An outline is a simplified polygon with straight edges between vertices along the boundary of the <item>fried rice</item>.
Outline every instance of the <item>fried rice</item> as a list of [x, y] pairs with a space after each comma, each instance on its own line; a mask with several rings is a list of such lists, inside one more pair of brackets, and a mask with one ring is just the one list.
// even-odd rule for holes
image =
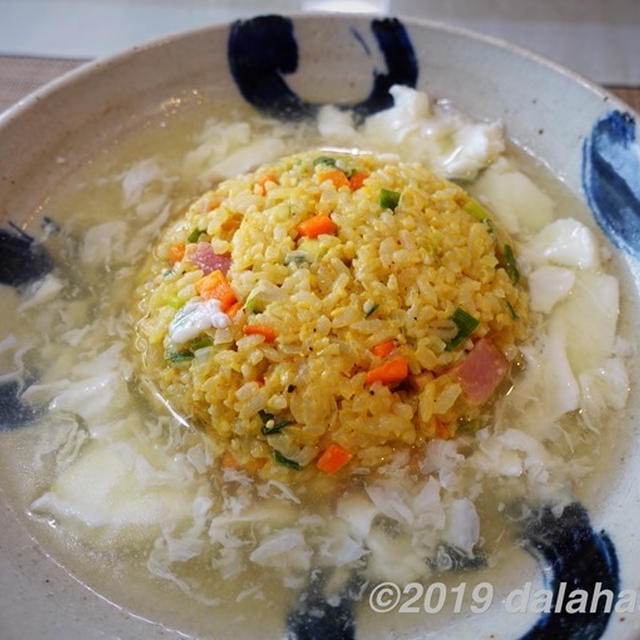
[[[384, 156], [322, 151], [300, 153], [222, 183], [196, 200], [167, 230], [147, 260], [137, 291], [137, 343], [143, 377], [185, 419], [206, 431], [222, 464], [266, 478], [306, 483], [330, 475], [333, 480], [373, 471], [399, 449], [417, 450], [432, 438], [450, 438], [463, 430], [476, 430], [489, 422], [493, 400], [506, 388], [505, 373], [518, 356], [518, 345], [528, 334], [528, 300], [509, 238], [490, 215], [460, 187], [415, 164], [402, 164]], [[493, 380], [478, 394], [472, 356], [483, 350], [496, 371]]]

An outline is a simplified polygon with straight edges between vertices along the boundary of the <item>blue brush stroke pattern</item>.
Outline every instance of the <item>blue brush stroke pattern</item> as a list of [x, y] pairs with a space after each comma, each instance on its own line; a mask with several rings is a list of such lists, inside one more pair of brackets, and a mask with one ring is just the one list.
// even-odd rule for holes
[[362, 119], [376, 112], [393, 106], [393, 98], [389, 92], [389, 88], [395, 84], [415, 87], [418, 79], [418, 65], [414, 50], [406, 30], [400, 21], [393, 18], [373, 20], [371, 24], [372, 32], [384, 57], [387, 69], [386, 74], [373, 70], [373, 86], [368, 98], [352, 107], [355, 113]]
[[600, 582], [602, 590], [609, 589], [614, 595], [614, 603], [619, 591], [619, 578], [618, 563], [614, 545], [604, 531], [597, 533], [591, 527], [587, 512], [581, 504], [573, 503], [565, 508], [560, 517], [554, 516], [550, 508], [543, 509], [541, 513], [527, 522], [524, 532], [526, 545], [552, 573], [550, 588], [554, 594], [552, 612], [542, 616], [537, 623], [521, 640], [596, 640], [604, 634], [611, 612], [605, 612], [605, 599], [601, 597], [596, 613], [580, 613], [554, 612], [561, 582], [567, 583], [564, 604], [573, 589], [583, 589], [591, 596], [594, 592], [596, 583]]
[[[235, 21], [230, 30], [227, 46], [228, 61], [231, 73], [243, 97], [252, 105], [269, 116], [285, 119], [298, 119], [314, 116], [322, 105], [305, 101], [292, 91], [282, 76], [295, 72], [298, 67], [298, 47], [291, 19], [276, 14]], [[368, 97], [359, 103], [350, 106], [360, 119], [392, 105], [393, 101], [388, 89], [394, 84], [401, 84], [415, 88], [418, 76], [418, 66], [414, 50], [406, 30], [400, 21], [394, 18], [372, 19], [371, 29], [383, 56], [387, 68], [386, 72], [373, 71], [373, 85]]]
[[371, 57], [371, 52], [366, 42], [359, 32], [354, 26], [349, 30], [355, 39], [361, 46], [368, 57]]
[[[522, 534], [526, 547], [539, 561], [543, 570], [552, 575], [547, 585], [553, 594], [551, 613], [543, 614], [535, 625], [519, 640], [599, 640], [606, 630], [611, 613], [606, 611], [606, 599], [602, 596], [594, 613], [589, 612], [597, 582], [601, 591], [609, 590], [613, 595], [613, 603], [617, 598], [620, 589], [618, 561], [613, 543], [604, 531], [597, 533], [592, 529], [586, 509], [576, 502], [565, 508], [558, 518], [548, 506], [525, 520]], [[354, 602], [359, 599], [355, 594], [361, 591], [363, 578], [353, 575], [350, 584], [342, 595], [336, 607], [327, 602], [323, 589], [326, 579], [322, 571], [316, 570], [312, 572], [309, 586], [301, 595], [298, 604], [287, 616], [287, 640], [351, 640], [355, 637], [356, 625], [353, 609]], [[570, 613], [566, 611], [566, 604], [573, 589], [583, 589], [589, 596], [586, 613]], [[484, 567], [484, 559], [476, 563], [461, 563], [452, 567], [452, 571], [469, 571]], [[560, 584], [567, 585], [559, 612], [554, 611], [561, 589]]]
[[[14, 224], [9, 222], [10, 230], [0, 229], [0, 284], [11, 286], [20, 290], [30, 284], [42, 278], [54, 268], [53, 260], [48, 251], [31, 236]], [[14, 381], [0, 383], [0, 431], [16, 428], [30, 423], [39, 411], [22, 403], [20, 397], [23, 387]]]
[[612, 110], [596, 121], [583, 145], [582, 172], [582, 185], [588, 203], [599, 226], [616, 246], [636, 258], [640, 259], [640, 149], [637, 142], [634, 118], [628, 113]]
[[314, 115], [318, 107], [300, 99], [288, 86], [281, 75], [296, 72], [298, 65], [298, 47], [293, 31], [293, 24], [290, 19], [277, 15], [268, 15], [245, 20], [236, 21], [231, 26], [227, 47], [228, 61], [232, 75], [240, 91], [245, 99], [259, 110], [273, 117], [290, 118], [300, 118]]
[[40, 279], [53, 269], [53, 261], [47, 250], [30, 236], [15, 225], [12, 225], [13, 231], [0, 229], [0, 283], [18, 288]]
[[317, 569], [312, 571], [309, 585], [299, 598], [297, 607], [290, 612], [286, 620], [287, 640], [355, 640], [355, 621], [353, 609], [354, 593], [361, 589], [364, 580], [354, 576], [335, 606], [328, 603], [324, 591], [326, 576], [322, 570]]
[[20, 399], [20, 394], [25, 388], [16, 381], [0, 383], [0, 431], [5, 431], [17, 428], [29, 424], [42, 410], [23, 404]]

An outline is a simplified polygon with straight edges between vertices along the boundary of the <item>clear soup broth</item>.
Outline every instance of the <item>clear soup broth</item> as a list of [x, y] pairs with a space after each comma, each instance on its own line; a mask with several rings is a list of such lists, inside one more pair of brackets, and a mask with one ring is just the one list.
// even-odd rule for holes
[[[268, 120], [243, 107], [215, 104], [201, 95], [103, 148], [43, 202], [28, 232], [39, 238], [54, 258], [55, 268], [44, 280], [23, 291], [2, 287], [1, 354], [5, 381], [18, 380], [23, 386], [22, 403], [38, 409], [32, 423], [1, 432], [2, 484], [29, 529], [51, 556], [90, 588], [133, 613], [193, 637], [247, 637], [284, 635], [288, 612], [297, 606], [314, 570], [326, 576], [325, 597], [337, 601], [348, 592], [352, 598], [360, 637], [392, 637], [425, 627], [444, 630], [454, 616], [448, 604], [439, 615], [375, 615], [367, 600], [372, 587], [383, 581], [457, 584], [490, 581], [505, 593], [533, 566], [517, 542], [522, 520], [544, 503], [559, 508], [577, 498], [597, 506], [615, 477], [623, 439], [620, 419], [630, 387], [625, 362], [632, 349], [625, 330], [624, 279], [581, 202], [532, 158], [511, 144], [458, 164], [450, 158], [464, 156], [463, 131], [474, 124], [447, 105], [437, 105], [421, 116], [438, 134], [394, 146], [378, 132], [385, 121], [368, 123], [359, 132], [335, 123], [335, 113], [323, 114], [320, 123], [285, 124]], [[531, 329], [491, 407], [491, 423], [450, 437], [422, 442], [417, 468], [401, 450], [373, 472], [356, 474], [337, 490], [318, 497], [279, 480], [256, 479], [242, 469], [225, 469], [203, 433], [181, 417], [141, 379], [135, 337], [135, 293], [143, 266], [165, 228], [180, 217], [199, 195], [226, 179], [284, 155], [314, 149], [359, 149], [396, 153], [401, 161], [419, 161], [459, 183], [487, 208], [514, 240], [518, 265], [531, 305]], [[564, 230], [579, 229], [583, 244], [561, 251], [553, 244]], [[265, 545], [278, 543], [283, 550], [268, 554]], [[565, 286], [549, 293], [550, 279]], [[569, 227], [551, 226], [570, 219]]]

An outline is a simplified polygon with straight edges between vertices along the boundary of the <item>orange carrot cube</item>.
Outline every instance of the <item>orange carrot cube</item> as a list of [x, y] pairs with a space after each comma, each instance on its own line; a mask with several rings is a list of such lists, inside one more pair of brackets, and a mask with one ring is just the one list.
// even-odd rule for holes
[[225, 276], [220, 270], [215, 270], [205, 276], [196, 283], [195, 287], [197, 292], [203, 300], [216, 299], [220, 302], [221, 311], [226, 312], [236, 301], [236, 297]]
[[326, 473], [333, 473], [337, 471], [345, 465], [351, 460], [352, 456], [350, 453], [337, 444], [331, 443], [318, 459], [315, 466], [320, 470]]

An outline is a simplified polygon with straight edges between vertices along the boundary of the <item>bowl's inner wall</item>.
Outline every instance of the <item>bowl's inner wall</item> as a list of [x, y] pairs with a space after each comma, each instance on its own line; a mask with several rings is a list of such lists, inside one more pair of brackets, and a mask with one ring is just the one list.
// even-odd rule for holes
[[[0, 119], [0, 218], [26, 225], [54, 187], [102, 147], [121, 135], [142, 125], [151, 115], [177, 106], [177, 100], [191, 100], [195, 89], [213, 98], [220, 94], [227, 100], [243, 100], [227, 70], [227, 27], [214, 27], [155, 44], [85, 68], [24, 102]], [[477, 118], [502, 118], [511, 138], [539, 158], [578, 195], [580, 191], [580, 150], [583, 139], [598, 116], [610, 107], [605, 97], [579, 81], [518, 52], [429, 24], [405, 23], [419, 64], [418, 88], [427, 90], [432, 98], [445, 97]], [[0, 533], [2, 576], [10, 576], [0, 591], [4, 624], [15, 624], [24, 637], [99, 638], [106, 634], [161, 638], [165, 633], [118, 611], [89, 592], [46, 558], [11, 515]], [[384, 72], [383, 62], [371, 33], [371, 17], [310, 16], [293, 19], [299, 50], [299, 66], [296, 72], [282, 76], [297, 94], [312, 102], [358, 102], [370, 92], [374, 69]], [[369, 45], [370, 55], [359, 44], [353, 30]], [[48, 624], [39, 615], [25, 616], [27, 609], [40, 612]], [[622, 519], [619, 509], [615, 522]]]

